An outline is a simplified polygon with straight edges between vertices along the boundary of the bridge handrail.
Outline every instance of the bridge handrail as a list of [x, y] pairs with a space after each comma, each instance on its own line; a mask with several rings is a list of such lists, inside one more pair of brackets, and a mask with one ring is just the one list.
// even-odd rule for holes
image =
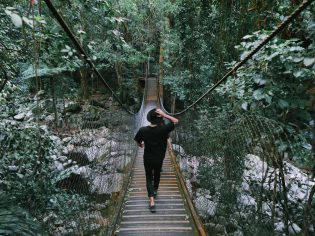
[[200, 236], [206, 236], [207, 234], [204, 225], [199, 216], [192, 202], [192, 200], [189, 193], [182, 175], [180, 169], [180, 168], [176, 160], [176, 155], [172, 147], [172, 143], [170, 139], [168, 141], [168, 149], [170, 156], [171, 162], [173, 163], [176, 175], [179, 182], [180, 186], [188, 207], [191, 214], [191, 216]]

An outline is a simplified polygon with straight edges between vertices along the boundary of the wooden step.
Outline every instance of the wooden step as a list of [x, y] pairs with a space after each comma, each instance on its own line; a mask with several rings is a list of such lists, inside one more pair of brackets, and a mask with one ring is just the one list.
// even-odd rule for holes
[[179, 209], [159, 209], [158, 204], [156, 207], [156, 211], [155, 213], [149, 212], [151, 211], [147, 208], [148, 209], [141, 209], [127, 210], [123, 210], [123, 214], [127, 216], [130, 215], [135, 215], [135, 214], [139, 215], [148, 216], [146, 215], [157, 214], [163, 215], [174, 214], [185, 214], [186, 212], [187, 211], [183, 208]]
[[[159, 198], [155, 199], [155, 201], [157, 204], [171, 203], [169, 204], [176, 203], [181, 203], [184, 201], [181, 198], [177, 199], [166, 199], [168, 198], [164, 199]], [[140, 204], [140, 205], [144, 203], [148, 204], [148, 199], [146, 198], [144, 199], [138, 199], [128, 200], [127, 199], [126, 204]]]
[[122, 231], [117, 233], [119, 234], [117, 235], [122, 236], [192, 236], [194, 235], [193, 232], [189, 231], [169, 232], [163, 232], [165, 231], [159, 232], [155, 231], [147, 232], [149, 231], [142, 232], [136, 231], [138, 232], [128, 231]]
[[119, 236], [192, 236], [196, 235], [193, 229], [192, 230], [193, 225], [186, 209], [184, 200], [182, 197], [173, 165], [168, 156], [165, 159], [163, 164], [157, 198], [155, 199], [156, 211], [154, 214], [149, 209], [149, 199], [147, 195], [145, 172], [143, 162], [142, 155], [139, 155], [135, 163], [129, 186], [124, 204], [122, 208], [122, 214], [120, 224], [116, 232]]
[[121, 231], [156, 231], [160, 232], [162, 231], [166, 232], [173, 231], [177, 232], [180, 231], [187, 231], [185, 230], [191, 231], [192, 229], [191, 227], [175, 226], [156, 226], [152, 227], [142, 226], [143, 227], [140, 226], [136, 227], [123, 227], [118, 230]]
[[[155, 203], [158, 207], [162, 209], [165, 208], [177, 208], [184, 207], [184, 204], [182, 203], [177, 203], [163, 202], [159, 202], [155, 201]], [[148, 206], [148, 202], [140, 202], [139, 204], [129, 203], [127, 203], [124, 207], [124, 209], [131, 209], [136, 208], [136, 207], [140, 209], [147, 208]]]
[[186, 214], [175, 214], [177, 213], [171, 214], [162, 214], [158, 212], [154, 213], [142, 215], [144, 214], [136, 214], [128, 215], [123, 214], [122, 218], [123, 220], [121, 221], [133, 221], [136, 219], [137, 221], [154, 220], [164, 221], [181, 220], [185, 220], [189, 219], [189, 216]]

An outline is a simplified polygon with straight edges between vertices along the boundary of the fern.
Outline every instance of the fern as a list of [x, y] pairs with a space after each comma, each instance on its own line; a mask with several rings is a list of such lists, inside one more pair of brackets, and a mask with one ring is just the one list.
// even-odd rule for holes
[[35, 71], [33, 65], [30, 65], [26, 70], [22, 72], [22, 79], [27, 79], [37, 77], [51, 76], [60, 74], [64, 72], [69, 71], [69, 69], [65, 67], [60, 67], [50, 68], [45, 64], [41, 63], [37, 69]]
[[0, 194], [0, 235], [19, 235], [23, 236], [32, 235], [46, 235], [37, 221], [31, 217], [29, 213], [26, 210], [19, 207], [12, 201], [8, 200], [10, 196], [5, 196], [4, 194]]

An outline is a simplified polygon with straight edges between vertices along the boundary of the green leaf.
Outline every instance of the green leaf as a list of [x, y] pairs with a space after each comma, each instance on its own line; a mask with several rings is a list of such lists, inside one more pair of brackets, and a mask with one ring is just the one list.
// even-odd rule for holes
[[247, 110], [248, 108], [248, 104], [249, 103], [245, 102], [244, 103], [243, 102], [241, 106], [243, 110]]
[[292, 74], [297, 78], [303, 77], [304, 72], [301, 70], [297, 71], [296, 71]]
[[303, 62], [306, 67], [310, 66], [315, 62], [315, 58], [304, 58]]
[[13, 13], [10, 15], [12, 23], [16, 26], [14, 27], [21, 28], [23, 24], [22, 19], [18, 14]]
[[302, 61], [303, 59], [303, 57], [294, 57], [293, 60], [293, 62], [298, 63]]
[[34, 24], [33, 26], [33, 21], [24, 16], [22, 18], [25, 23], [32, 28], [33, 28]]
[[274, 52], [274, 53], [267, 57], [266, 60], [271, 61], [272, 59], [280, 54], [279, 52]]
[[256, 90], [255, 90], [253, 94], [254, 99], [257, 100], [261, 100], [265, 98], [265, 97], [262, 90], [260, 89]]
[[42, 76], [50, 76], [58, 74], [60, 74], [63, 72], [69, 71], [70, 70], [65, 67], [60, 67], [50, 68], [46, 65], [42, 63], [36, 71], [34, 71], [33, 65], [30, 65], [26, 71], [22, 72], [22, 78], [25, 79], [33, 78], [37, 76], [41, 77]]
[[302, 51], [305, 49], [303, 47], [299, 46], [294, 46], [290, 48], [290, 50], [291, 52], [296, 51]]
[[289, 105], [290, 104], [286, 101], [282, 99], [281, 98], [278, 102], [278, 104], [282, 109], [288, 107]]

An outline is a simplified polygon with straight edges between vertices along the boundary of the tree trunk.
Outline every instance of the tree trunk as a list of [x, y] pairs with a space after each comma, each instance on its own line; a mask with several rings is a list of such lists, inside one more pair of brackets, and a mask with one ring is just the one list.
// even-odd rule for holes
[[81, 96], [84, 100], [89, 98], [88, 82], [87, 79], [87, 72], [86, 68], [82, 68], [80, 71], [81, 81]]
[[51, 94], [53, 101], [53, 106], [54, 116], [54, 120], [55, 128], [57, 128], [58, 116], [57, 108], [56, 103], [55, 85], [55, 79], [52, 77], [50, 77], [50, 84], [51, 90]]
[[171, 98], [171, 112], [174, 113], [175, 112], [176, 102], [176, 97], [174, 94]]
[[117, 78], [117, 82], [119, 86], [121, 85], [122, 77], [122, 64], [118, 62], [115, 62], [115, 70]]

